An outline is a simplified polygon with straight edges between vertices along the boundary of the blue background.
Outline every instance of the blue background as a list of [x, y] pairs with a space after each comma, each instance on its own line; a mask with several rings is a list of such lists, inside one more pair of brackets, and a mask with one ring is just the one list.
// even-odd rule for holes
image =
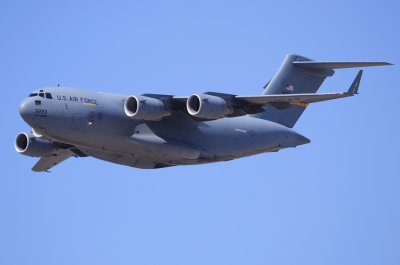
[[[318, 60], [388, 61], [395, 64], [400, 64], [399, 1], [142, 1], [4, 1], [0, 1], [0, 82], [2, 97], [0, 204], [0, 264], [346, 264], [400, 264], [400, 236], [399, 109], [398, 105], [399, 75], [398, 66], [365, 69], [359, 97], [314, 104], [302, 116], [295, 129], [312, 140], [311, 144], [271, 154], [265, 154], [223, 163], [152, 170], [143, 170], [116, 165], [90, 158], [71, 159], [53, 169], [51, 173], [36, 174], [30, 171], [36, 159], [19, 155], [14, 151], [13, 142], [16, 133], [30, 130], [17, 113], [19, 104], [33, 89], [58, 84], [97, 91], [136, 94], [149, 92], [188, 95], [198, 92], [213, 91], [248, 95], [261, 93], [262, 87], [274, 74], [286, 54], [295, 52]], [[357, 72], [356, 68], [338, 71], [324, 83], [319, 92], [335, 92], [347, 90]]]

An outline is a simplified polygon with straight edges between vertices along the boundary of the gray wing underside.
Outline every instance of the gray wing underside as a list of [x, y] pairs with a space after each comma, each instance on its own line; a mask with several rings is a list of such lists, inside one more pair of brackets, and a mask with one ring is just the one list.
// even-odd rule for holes
[[42, 172], [47, 171], [53, 167], [64, 161], [72, 156], [75, 156], [75, 153], [68, 149], [59, 149], [59, 150], [50, 156], [40, 158], [38, 162], [36, 163], [32, 169], [32, 171], [37, 172]]

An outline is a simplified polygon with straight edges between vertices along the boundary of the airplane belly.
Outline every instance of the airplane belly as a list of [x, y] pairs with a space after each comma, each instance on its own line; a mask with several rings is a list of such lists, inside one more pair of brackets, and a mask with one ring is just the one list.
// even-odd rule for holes
[[208, 146], [211, 152], [218, 158], [224, 158], [229, 159], [265, 152], [278, 150], [282, 148], [294, 146], [297, 145], [290, 143], [294, 135], [298, 135], [291, 130], [291, 129], [275, 123], [247, 116], [242, 117], [232, 118], [227, 118], [215, 121], [207, 122], [207, 126], [202, 126], [203, 134], [208, 136]]
[[92, 148], [79, 147], [79, 149], [88, 155], [92, 156], [92, 157], [113, 163], [144, 169], [150, 169], [167, 167], [174, 166], [174, 164], [169, 164], [153, 160], [154, 159], [147, 159], [136, 155], [130, 154], [132, 155], [111, 152], [102, 150], [90, 149]]

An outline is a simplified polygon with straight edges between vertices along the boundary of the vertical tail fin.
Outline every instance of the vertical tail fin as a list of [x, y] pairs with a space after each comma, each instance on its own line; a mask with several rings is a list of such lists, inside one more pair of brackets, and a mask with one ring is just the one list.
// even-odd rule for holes
[[[385, 62], [318, 62], [299, 55], [289, 54], [284, 60], [278, 71], [270, 82], [265, 85], [263, 93], [265, 95], [280, 94], [292, 94], [315, 93], [319, 88], [325, 79], [327, 77], [331, 76], [336, 72], [332, 69], [362, 67], [375, 66], [392, 65]], [[256, 115], [257, 117], [275, 122], [283, 125], [292, 128], [300, 117], [307, 106], [307, 104], [288, 104], [284, 105], [277, 105], [275, 106], [269, 105], [265, 107], [265, 112]], [[356, 90], [353, 92], [357, 94], [358, 84], [355, 84]], [[361, 77], [361, 72], [355, 81]]]
[[[333, 70], [329, 68], [319, 68], [321, 67], [314, 68], [300, 67], [293, 62], [313, 62], [313, 61], [305, 57], [293, 54], [287, 55], [279, 69], [272, 79], [264, 88], [263, 95], [280, 94], [286, 94], [315, 93], [319, 88], [325, 79], [325, 78], [334, 74]], [[265, 107], [265, 112], [258, 115], [257, 116], [283, 125], [287, 127], [292, 128], [300, 117], [307, 106], [303, 104], [304, 105], [290, 105], [280, 109], [279, 107], [270, 105]]]

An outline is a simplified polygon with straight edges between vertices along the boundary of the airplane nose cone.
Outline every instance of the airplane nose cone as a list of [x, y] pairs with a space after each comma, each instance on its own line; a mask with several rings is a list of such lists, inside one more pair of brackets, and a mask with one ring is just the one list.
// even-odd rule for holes
[[32, 108], [30, 103], [28, 99], [26, 99], [20, 104], [19, 108], [19, 112], [22, 118], [26, 121], [27, 121], [32, 113]]

